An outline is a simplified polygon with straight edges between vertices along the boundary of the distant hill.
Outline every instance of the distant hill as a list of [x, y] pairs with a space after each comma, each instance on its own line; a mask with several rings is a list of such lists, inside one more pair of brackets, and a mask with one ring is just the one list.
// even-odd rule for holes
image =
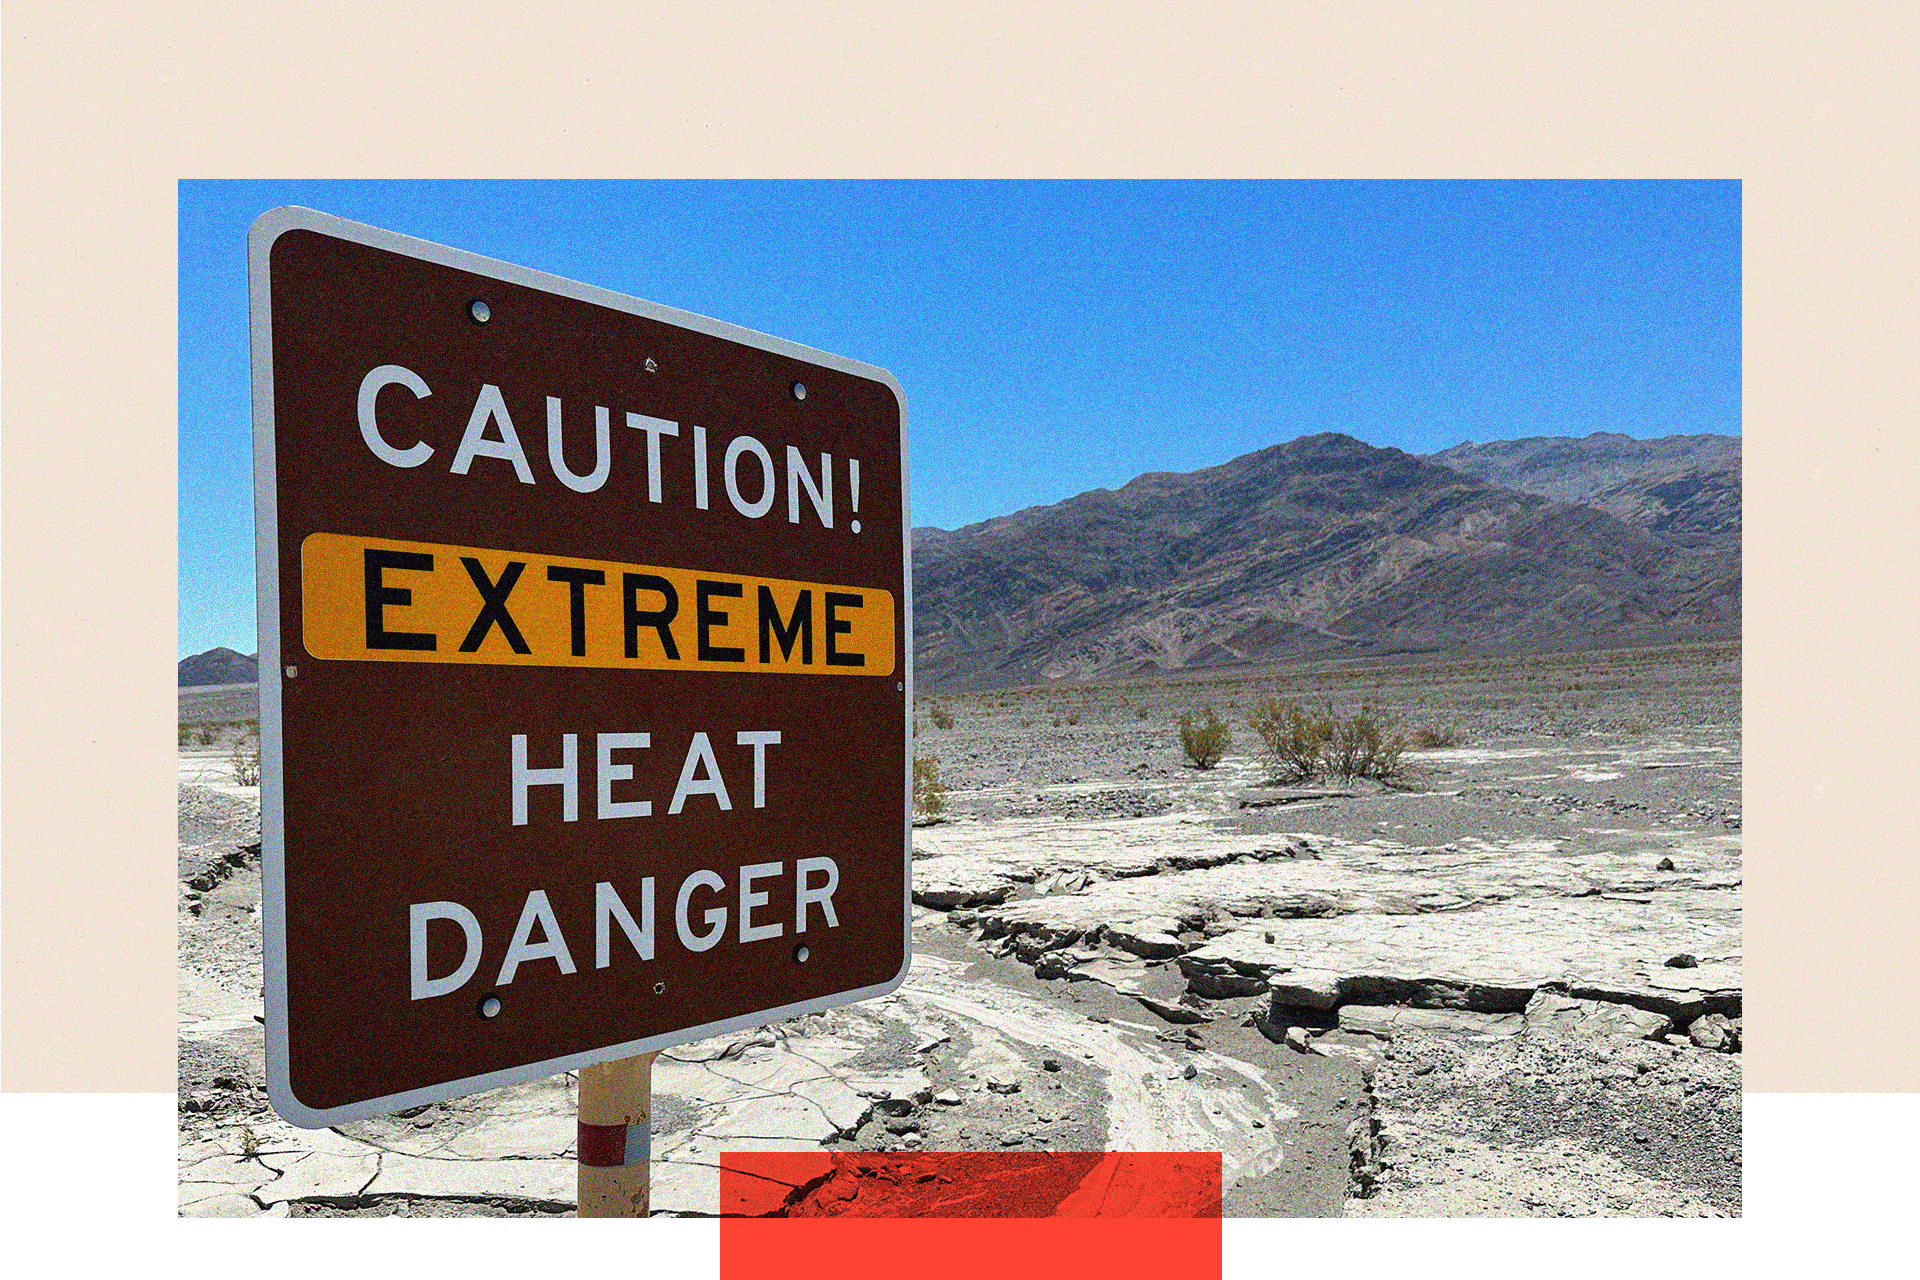
[[[1740, 584], [1737, 540], [1663, 534], [1596, 508], [1501, 487], [1437, 462], [1325, 433], [1269, 447], [1204, 471], [1144, 474], [1117, 490], [1099, 490], [952, 531], [914, 531], [916, 674], [930, 688], [967, 688], [1260, 661], [1484, 648], [1648, 643], [1739, 634]], [[1611, 497], [1625, 510], [1645, 514], [1665, 498], [1623, 489]]]
[[1479, 443], [1464, 443], [1424, 457], [1428, 460], [1502, 487], [1569, 501], [1584, 502], [1628, 481], [1670, 477], [1692, 471], [1732, 471], [1737, 492], [1741, 458], [1740, 437], [1715, 434], [1672, 435], [1643, 441], [1619, 433], [1597, 432], [1584, 437], [1535, 437]]
[[1592, 497], [1587, 504], [1625, 522], [1688, 545], [1720, 545], [1738, 548], [1742, 527], [1741, 472], [1737, 464], [1733, 467], [1697, 468], [1671, 474], [1657, 474], [1625, 480]]
[[180, 687], [252, 683], [258, 680], [257, 655], [243, 655], [226, 647], [217, 647], [211, 650], [180, 660], [178, 667], [178, 683]]

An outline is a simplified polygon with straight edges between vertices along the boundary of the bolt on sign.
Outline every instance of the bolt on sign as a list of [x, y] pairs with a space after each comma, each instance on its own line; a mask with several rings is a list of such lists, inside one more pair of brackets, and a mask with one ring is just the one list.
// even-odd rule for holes
[[262, 726], [265, 962], [270, 1096], [293, 1123], [317, 1127], [538, 1077], [888, 993], [909, 965], [911, 669], [904, 399], [885, 371], [698, 316], [314, 212], [282, 207], [260, 217], [250, 234]]

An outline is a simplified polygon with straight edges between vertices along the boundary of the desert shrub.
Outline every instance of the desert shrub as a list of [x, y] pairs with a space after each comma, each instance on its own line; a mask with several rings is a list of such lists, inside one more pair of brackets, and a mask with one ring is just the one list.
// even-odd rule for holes
[[1151, 712], [1149, 708], [1145, 707], [1139, 707], [1136, 713], [1138, 719], [1145, 720], [1150, 718]]
[[1424, 750], [1451, 747], [1459, 745], [1463, 739], [1461, 734], [1456, 728], [1449, 726], [1433, 726], [1429, 725], [1416, 728], [1413, 733], [1412, 744], [1415, 748]]
[[210, 725], [203, 725], [194, 732], [193, 739], [196, 744], [202, 746], [212, 746], [215, 742], [217, 734], [216, 729]]
[[1182, 714], [1179, 720], [1179, 733], [1182, 749], [1194, 767], [1203, 770], [1215, 767], [1231, 744], [1228, 727], [1209, 707], [1204, 710], [1202, 718], [1197, 719], [1190, 714]]
[[193, 728], [189, 724], [182, 722], [178, 728], [178, 745], [184, 747], [192, 740]]
[[954, 723], [954, 717], [946, 708], [937, 703], [931, 703], [928, 709], [929, 718], [935, 727], [943, 730], [950, 729]]
[[261, 751], [259, 741], [248, 735], [242, 735], [233, 745], [229, 758], [229, 771], [236, 784], [244, 786], [256, 786], [260, 785], [261, 763]]
[[939, 778], [937, 761], [934, 757], [915, 756], [913, 762], [913, 804], [916, 817], [935, 818], [944, 812], [946, 788]]
[[1248, 720], [1261, 738], [1273, 778], [1283, 781], [1300, 781], [1318, 774], [1350, 780], [1359, 776], [1388, 782], [1403, 773], [1402, 757], [1411, 744], [1406, 734], [1383, 722], [1367, 706], [1352, 716], [1341, 716], [1330, 706], [1312, 713], [1291, 702], [1270, 698], [1263, 701]]
[[1328, 773], [1346, 779], [1362, 777], [1387, 781], [1399, 774], [1401, 758], [1408, 745], [1406, 735], [1378, 725], [1370, 710], [1363, 708], [1359, 714], [1348, 718], [1334, 718], [1334, 734], [1322, 751], [1322, 760]]
[[1321, 716], [1309, 713], [1293, 702], [1267, 697], [1248, 718], [1249, 724], [1263, 742], [1273, 778], [1284, 781], [1300, 781], [1320, 771], [1322, 750], [1332, 739], [1334, 732], [1333, 717], [1330, 710]]

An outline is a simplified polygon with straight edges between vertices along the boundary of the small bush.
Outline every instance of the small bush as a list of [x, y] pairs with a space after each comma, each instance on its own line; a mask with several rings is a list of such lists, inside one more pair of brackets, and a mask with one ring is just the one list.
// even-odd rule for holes
[[178, 728], [178, 745], [183, 747], [189, 744], [192, 738], [193, 732], [192, 726], [182, 722]]
[[195, 731], [193, 737], [196, 744], [202, 746], [210, 746], [214, 744], [217, 735], [214, 727], [210, 725], [203, 725]]
[[937, 761], [934, 757], [915, 756], [913, 762], [913, 801], [915, 816], [919, 818], [936, 818], [944, 812], [946, 788], [939, 778]]
[[1183, 714], [1179, 721], [1179, 732], [1182, 749], [1195, 768], [1205, 770], [1216, 766], [1231, 743], [1227, 724], [1219, 719], [1210, 707], [1204, 710], [1203, 718], [1197, 720], [1190, 714]]
[[1271, 698], [1264, 700], [1248, 720], [1262, 740], [1274, 779], [1282, 781], [1300, 781], [1318, 774], [1349, 780], [1360, 776], [1388, 782], [1403, 773], [1402, 757], [1411, 744], [1406, 734], [1378, 721], [1371, 709], [1363, 707], [1357, 715], [1342, 717], [1329, 706], [1318, 712], [1309, 712], [1291, 702]]
[[1347, 779], [1362, 777], [1384, 781], [1392, 779], [1400, 772], [1400, 759], [1408, 745], [1405, 734], [1396, 732], [1384, 734], [1369, 710], [1363, 708], [1361, 714], [1345, 719], [1336, 719], [1333, 737], [1321, 754], [1328, 773]]
[[1141, 707], [1136, 711], [1137, 718], [1143, 720], [1150, 718], [1150, 709], [1146, 707]]
[[260, 785], [261, 765], [261, 753], [259, 740], [243, 735], [233, 746], [229, 758], [229, 770], [236, 784], [244, 786], [256, 786]]
[[1463, 739], [1459, 731], [1451, 726], [1420, 726], [1413, 732], [1413, 747], [1424, 750], [1453, 747], [1459, 745]]
[[1300, 781], [1321, 770], [1321, 751], [1333, 739], [1334, 727], [1331, 711], [1319, 716], [1311, 715], [1293, 702], [1266, 698], [1248, 718], [1249, 724], [1264, 743], [1273, 778], [1283, 781]]
[[931, 703], [928, 709], [929, 718], [935, 727], [943, 730], [950, 729], [954, 723], [954, 719], [951, 713], [938, 703]]

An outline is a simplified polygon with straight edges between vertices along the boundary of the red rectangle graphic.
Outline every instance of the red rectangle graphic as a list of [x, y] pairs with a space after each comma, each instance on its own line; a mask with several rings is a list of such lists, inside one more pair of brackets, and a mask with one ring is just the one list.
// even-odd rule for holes
[[845, 1280], [898, 1275], [899, 1258], [912, 1255], [918, 1280], [977, 1279], [981, 1257], [994, 1257], [1000, 1275], [1100, 1274], [1217, 1277], [1221, 1274], [1221, 1158], [1219, 1152], [779, 1153], [723, 1153], [720, 1191], [722, 1280], [780, 1274], [783, 1280]]

